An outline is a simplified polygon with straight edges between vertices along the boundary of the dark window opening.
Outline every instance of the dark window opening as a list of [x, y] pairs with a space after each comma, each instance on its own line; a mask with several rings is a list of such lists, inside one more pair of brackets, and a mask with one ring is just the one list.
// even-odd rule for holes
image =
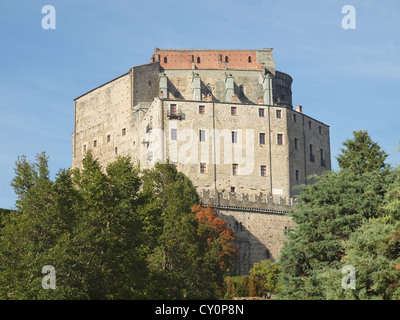
[[259, 136], [259, 143], [261, 144], [265, 144], [265, 133], [260, 133]]
[[232, 143], [237, 143], [238, 139], [237, 136], [237, 132], [233, 131], [232, 132]]
[[310, 161], [313, 162], [315, 161], [315, 155], [313, 153], [313, 145], [311, 144], [309, 145], [310, 149]]
[[234, 175], [238, 175], [238, 164], [232, 164], [232, 174]]
[[245, 96], [244, 90], [244, 86], [242, 84], [239, 88], [239, 97], [242, 98]]
[[199, 133], [199, 141], [201, 142], [205, 142], [205, 130], [200, 130]]
[[320, 149], [321, 166], [325, 167], [326, 166], [326, 162], [324, 158], [324, 153], [323, 149]]
[[277, 144], [279, 145], [283, 145], [283, 134], [277, 134]]
[[261, 165], [260, 170], [261, 176], [265, 177], [266, 175], [266, 166], [265, 165]]
[[204, 115], [205, 113], [205, 106], [201, 105], [200, 107], [199, 105], [199, 114]]

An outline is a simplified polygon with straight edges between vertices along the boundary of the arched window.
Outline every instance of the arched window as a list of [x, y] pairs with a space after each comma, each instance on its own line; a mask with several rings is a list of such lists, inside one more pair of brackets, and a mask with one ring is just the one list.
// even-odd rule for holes
[[197, 63], [200, 63], [201, 61], [200, 57], [197, 57]]
[[164, 57], [164, 63], [167, 63], [167, 57]]
[[248, 62], [251, 63], [252, 61], [252, 59], [250, 55], [248, 58]]
[[228, 56], [225, 56], [225, 62], [229, 62], [229, 60]]

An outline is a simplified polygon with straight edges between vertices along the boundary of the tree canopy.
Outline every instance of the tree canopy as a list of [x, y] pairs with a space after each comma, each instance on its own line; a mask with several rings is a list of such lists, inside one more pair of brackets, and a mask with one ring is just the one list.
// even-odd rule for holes
[[[15, 170], [15, 177], [11, 183], [18, 197], [16, 205], [17, 210], [3, 216], [0, 231], [0, 299], [205, 299], [217, 297], [223, 284], [223, 277], [237, 257], [233, 242], [235, 238], [222, 223], [217, 229], [212, 222], [216, 219], [207, 208], [198, 207], [199, 197], [191, 181], [170, 164], [156, 164], [153, 169], [141, 171], [133, 165], [130, 157], [119, 157], [115, 162], [108, 164], [105, 171], [89, 151], [83, 161], [83, 169], [60, 170], [53, 181], [49, 178], [48, 159], [45, 153], [38, 154], [34, 163], [30, 163], [24, 156], [18, 158]], [[56, 290], [42, 289], [42, 281], [45, 275], [40, 272], [45, 265], [53, 266], [56, 272]], [[208, 214], [205, 219], [202, 211]]]
[[[376, 230], [380, 230], [388, 236], [395, 231], [395, 223], [392, 227], [384, 226], [373, 222], [390, 215], [393, 223], [398, 221], [399, 182], [399, 171], [393, 169], [384, 162], [387, 156], [365, 131], [354, 132], [354, 139], [345, 141], [344, 148], [338, 158], [340, 168], [339, 172], [327, 172], [320, 177], [316, 183], [304, 187], [299, 197], [299, 204], [291, 215], [296, 225], [289, 232], [280, 256], [281, 272], [279, 278], [281, 290], [278, 296], [282, 299], [330, 299], [344, 297], [345, 293], [340, 283], [344, 276], [340, 271], [345, 264], [353, 265], [358, 273], [363, 273], [363, 277], [372, 283], [377, 284], [377, 278], [370, 273], [370, 269], [360, 266], [368, 261], [367, 256], [387, 246], [390, 241], [379, 236]], [[373, 294], [368, 290], [363, 294], [354, 292], [361, 290], [362, 277], [356, 282], [360, 284], [357, 290], [352, 292], [352, 297], [365, 298]], [[375, 247], [368, 250], [359, 242], [368, 236]], [[379, 267], [391, 268], [387, 258]], [[382, 251], [382, 256], [397, 257], [397, 252], [393, 255]], [[355, 251], [362, 259], [357, 261]]]

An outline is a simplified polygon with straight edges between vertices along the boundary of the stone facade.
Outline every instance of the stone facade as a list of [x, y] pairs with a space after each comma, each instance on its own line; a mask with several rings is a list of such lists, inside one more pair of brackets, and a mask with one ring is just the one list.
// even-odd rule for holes
[[129, 72], [75, 99], [75, 130], [73, 134], [73, 167], [80, 167], [85, 152], [91, 149], [104, 168], [119, 155], [129, 155], [140, 168], [150, 168], [158, 161], [172, 163], [192, 180], [200, 195], [203, 204], [216, 208], [218, 213], [238, 235], [238, 246], [241, 251], [241, 260], [238, 266], [240, 274], [246, 274], [254, 263], [266, 258], [274, 260], [278, 257], [286, 229], [293, 225], [286, 213], [294, 208], [294, 198], [298, 192], [296, 186], [311, 183], [306, 177], [312, 174], [320, 174], [331, 167], [329, 137], [329, 126], [304, 114], [300, 105], [293, 109], [291, 86], [293, 80], [288, 74], [276, 71], [271, 49], [253, 50], [177, 50], [156, 48], [150, 63], [130, 68]]

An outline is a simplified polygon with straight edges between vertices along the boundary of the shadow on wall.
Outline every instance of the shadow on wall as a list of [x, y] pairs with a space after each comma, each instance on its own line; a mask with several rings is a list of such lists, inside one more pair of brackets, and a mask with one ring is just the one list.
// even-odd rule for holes
[[263, 243], [253, 234], [249, 230], [244, 224], [244, 222], [241, 222], [234, 218], [233, 216], [224, 214], [222, 211], [217, 212], [217, 216], [227, 222], [227, 226], [235, 232], [237, 239], [235, 244], [238, 248], [240, 252], [240, 258], [236, 265], [236, 271], [238, 275], [248, 275], [250, 270], [253, 268], [254, 263], [259, 262], [262, 260], [270, 259], [273, 260], [270, 249]]
[[234, 84], [234, 92], [238, 98], [240, 102], [240, 103], [247, 104], [252, 104], [253, 102], [249, 100], [247, 96], [246, 95], [245, 91], [245, 87], [241, 85], [239, 86], [238, 87], [235, 81]]

